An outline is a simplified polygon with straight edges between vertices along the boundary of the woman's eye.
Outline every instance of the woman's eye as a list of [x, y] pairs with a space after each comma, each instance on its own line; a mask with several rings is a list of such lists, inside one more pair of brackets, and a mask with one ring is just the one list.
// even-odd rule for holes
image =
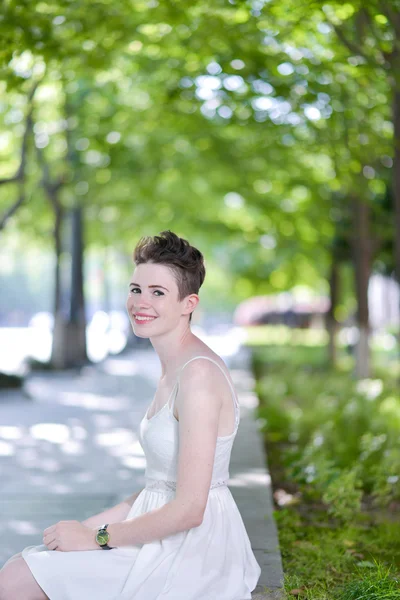
[[[129, 291], [132, 293], [136, 291], [137, 289], [140, 293], [140, 288], [133, 288]], [[159, 294], [164, 295], [164, 293], [159, 290], [155, 290], [155, 292], [153, 292]]]

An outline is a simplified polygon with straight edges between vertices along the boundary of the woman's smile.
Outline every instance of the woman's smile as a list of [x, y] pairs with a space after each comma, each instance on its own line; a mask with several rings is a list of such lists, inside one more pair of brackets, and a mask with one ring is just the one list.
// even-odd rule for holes
[[136, 324], [147, 324], [153, 321], [158, 317], [152, 317], [136, 315], [134, 313], [133, 317]]

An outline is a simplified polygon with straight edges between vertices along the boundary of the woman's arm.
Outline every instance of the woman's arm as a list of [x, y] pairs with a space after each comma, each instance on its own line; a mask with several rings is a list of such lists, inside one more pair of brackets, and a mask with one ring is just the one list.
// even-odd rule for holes
[[127, 498], [120, 503], [102, 512], [90, 517], [83, 521], [81, 521], [82, 524], [90, 528], [94, 528], [103, 525], [105, 522], [110, 524], [123, 521], [125, 520], [132, 506], [141, 492], [141, 490]]
[[[176, 494], [170, 501], [157, 508], [127, 519], [123, 522], [110, 524], [107, 531], [110, 535], [109, 546], [117, 547], [146, 544], [201, 525], [206, 510], [212, 477], [218, 431], [219, 417], [222, 403], [221, 396], [222, 373], [214, 371], [214, 366], [207, 363], [190, 368], [190, 364], [182, 374], [176, 402], [179, 402], [179, 451], [177, 473]], [[224, 386], [226, 381], [224, 376]]]

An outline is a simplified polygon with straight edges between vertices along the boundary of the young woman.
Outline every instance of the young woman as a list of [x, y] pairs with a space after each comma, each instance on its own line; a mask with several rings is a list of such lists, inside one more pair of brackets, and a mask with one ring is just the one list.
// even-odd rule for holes
[[162, 231], [159, 236], [140, 238], [134, 252], [135, 267], [130, 284], [126, 307], [135, 335], [149, 338], [161, 362], [162, 372], [155, 395], [139, 426], [139, 438], [147, 460], [145, 488], [121, 503], [84, 521], [62, 521], [45, 529], [41, 546], [29, 546], [8, 561], [0, 572], [0, 600], [190, 600], [249, 600], [261, 573], [239, 511], [227, 484], [231, 451], [240, 420], [239, 404], [229, 372], [223, 360], [191, 332], [190, 321], [199, 300], [198, 292], [205, 278], [205, 267], [202, 253], [171, 231]]

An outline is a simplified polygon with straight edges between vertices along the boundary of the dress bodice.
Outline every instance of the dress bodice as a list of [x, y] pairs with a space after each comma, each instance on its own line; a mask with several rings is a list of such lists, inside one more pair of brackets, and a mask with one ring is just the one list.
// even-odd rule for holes
[[176, 487], [179, 445], [179, 423], [173, 413], [174, 403], [179, 386], [179, 376], [185, 366], [190, 362], [196, 359], [203, 358], [211, 361], [222, 371], [229, 384], [232, 394], [235, 413], [235, 423], [233, 432], [229, 435], [217, 437], [213, 471], [210, 489], [225, 484], [229, 478], [229, 467], [231, 451], [240, 420], [240, 407], [234, 388], [226, 373], [216, 361], [206, 356], [195, 356], [184, 364], [178, 372], [178, 377], [169, 399], [159, 411], [149, 419], [147, 410], [139, 426], [139, 440], [146, 458], [146, 487], [153, 485], [160, 487], [158, 483], [163, 482], [163, 488], [172, 490]]

